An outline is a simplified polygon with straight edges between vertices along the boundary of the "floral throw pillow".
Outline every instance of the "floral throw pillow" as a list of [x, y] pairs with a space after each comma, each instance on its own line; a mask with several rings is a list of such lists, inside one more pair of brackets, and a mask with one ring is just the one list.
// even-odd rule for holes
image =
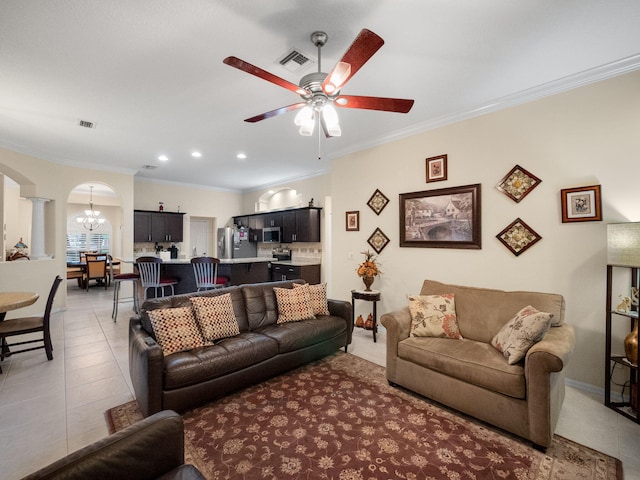
[[308, 319], [315, 318], [311, 304], [309, 290], [303, 288], [291, 289], [274, 287], [279, 315], [277, 321], [278, 324], [303, 320]]
[[326, 283], [313, 285], [307, 284], [297, 284], [293, 284], [294, 289], [304, 288], [308, 289], [312, 308], [314, 315], [330, 315], [328, 308], [326, 285]]
[[444, 294], [442, 295], [409, 296], [409, 308], [412, 320], [410, 331], [410, 336], [415, 337], [441, 337], [457, 339], [463, 339], [459, 329], [456, 315], [454, 294]]
[[549, 313], [541, 312], [530, 305], [518, 311], [515, 317], [506, 324], [502, 328], [492, 339], [491, 343], [507, 360], [510, 365], [517, 363], [524, 358], [528, 350], [536, 343], [542, 339], [550, 327], [554, 315]]
[[147, 312], [157, 340], [165, 356], [181, 351], [189, 350], [193, 348], [204, 346], [205, 342], [196, 322], [192, 307], [181, 307], [177, 308], [158, 309]]
[[235, 336], [240, 333], [238, 324], [236, 320], [230, 293], [214, 296], [191, 297], [190, 299], [195, 311], [196, 319], [205, 340], [211, 341]]

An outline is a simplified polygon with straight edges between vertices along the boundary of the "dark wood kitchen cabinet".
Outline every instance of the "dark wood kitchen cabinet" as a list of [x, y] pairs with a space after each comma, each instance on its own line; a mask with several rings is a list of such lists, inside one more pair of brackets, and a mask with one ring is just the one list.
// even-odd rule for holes
[[320, 207], [307, 207], [303, 208], [248, 215], [233, 217], [234, 225], [248, 227], [250, 241], [258, 242], [262, 241], [261, 231], [263, 228], [276, 227], [280, 227], [282, 235], [281, 238], [282, 243], [303, 242], [321, 242], [320, 225]]
[[272, 263], [271, 268], [271, 281], [278, 281], [298, 279], [302, 279], [311, 284], [316, 284], [320, 283], [320, 279], [321, 273], [319, 264], [315, 265], [299, 265], [293, 266], [284, 264]]
[[134, 213], [134, 242], [183, 242], [183, 213], [142, 211], [136, 210]]

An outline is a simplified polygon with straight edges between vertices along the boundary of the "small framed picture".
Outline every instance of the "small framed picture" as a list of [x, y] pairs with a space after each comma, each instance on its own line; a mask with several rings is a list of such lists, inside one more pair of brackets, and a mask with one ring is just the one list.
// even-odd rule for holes
[[426, 183], [447, 180], [447, 154], [443, 155], [432, 157], [426, 159]]
[[593, 186], [570, 188], [561, 190], [562, 218], [562, 223], [593, 221], [602, 221], [601, 200], [601, 185], [593, 185]]
[[346, 231], [359, 231], [359, 211], [346, 211]]

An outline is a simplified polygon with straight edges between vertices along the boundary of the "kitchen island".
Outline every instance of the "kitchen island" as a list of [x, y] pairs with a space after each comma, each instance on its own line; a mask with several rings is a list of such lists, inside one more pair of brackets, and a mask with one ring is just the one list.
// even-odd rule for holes
[[[248, 258], [220, 259], [220, 263], [218, 267], [218, 276], [223, 276], [229, 279], [229, 285], [239, 285], [249, 283], [258, 283], [271, 281], [270, 269], [270, 264], [275, 259], [271, 257], [252, 257]], [[179, 282], [174, 288], [176, 294], [195, 292], [197, 289], [193, 270], [190, 259], [171, 259], [162, 261], [162, 274], [169, 277], [177, 278]], [[120, 259], [126, 263], [135, 263], [135, 259]], [[153, 297], [154, 293], [151, 288], [148, 293], [148, 297]]]

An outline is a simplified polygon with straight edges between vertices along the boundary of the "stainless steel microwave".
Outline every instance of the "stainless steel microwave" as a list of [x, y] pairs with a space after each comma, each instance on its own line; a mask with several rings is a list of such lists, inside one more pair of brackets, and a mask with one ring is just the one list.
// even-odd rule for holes
[[268, 227], [262, 229], [262, 242], [267, 243], [277, 243], [281, 242], [281, 227]]

